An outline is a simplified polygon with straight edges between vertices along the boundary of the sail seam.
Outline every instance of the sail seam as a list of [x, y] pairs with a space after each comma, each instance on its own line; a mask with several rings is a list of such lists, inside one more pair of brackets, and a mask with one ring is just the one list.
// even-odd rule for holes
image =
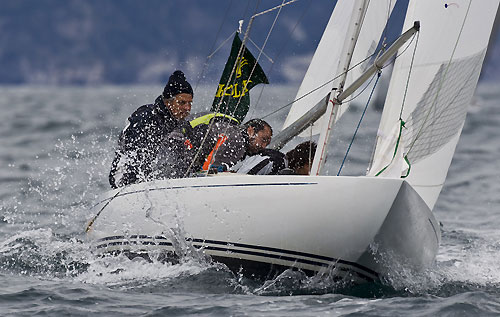
[[[408, 120], [408, 132], [420, 128], [422, 132], [418, 139], [414, 143], [411, 154], [412, 161], [415, 162], [435, 152], [452, 137], [458, 133], [465, 118], [469, 99], [466, 96], [470, 93], [472, 88], [469, 83], [476, 83], [479, 75], [478, 69], [486, 51], [483, 52], [459, 61], [455, 61], [451, 64], [448, 75], [449, 78], [455, 78], [451, 81], [447, 80], [444, 84], [442, 89], [445, 93], [441, 94], [434, 108], [429, 110], [433, 112], [433, 118], [425, 122], [423, 117], [427, 112], [427, 105], [432, 106], [426, 103], [427, 95], [431, 95], [435, 85], [431, 84], [421, 100], [419, 101], [418, 106], [412, 113]], [[444, 71], [442, 66], [433, 82], [438, 82]], [[407, 137], [405, 142], [408, 144], [412, 141], [411, 137]]]
[[470, 7], [473, 0], [470, 0], [468, 5], [467, 10], [462, 23], [460, 31], [458, 35], [452, 52], [446, 67], [443, 77], [441, 79], [437, 90], [435, 96], [432, 106], [430, 108], [424, 121], [415, 138], [411, 144], [409, 149], [406, 154], [407, 156], [411, 151], [416, 141], [419, 139], [423, 132], [423, 129], [432, 111], [435, 107], [446, 77], [454, 56], [465, 25], [465, 23], [469, 14]]

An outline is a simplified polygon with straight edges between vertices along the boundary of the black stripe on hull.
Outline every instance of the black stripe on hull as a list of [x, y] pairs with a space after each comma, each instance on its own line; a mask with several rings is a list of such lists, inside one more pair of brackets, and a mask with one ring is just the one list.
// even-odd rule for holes
[[[242, 273], [246, 277], [263, 281], [275, 278], [278, 275], [289, 269], [302, 271], [308, 276], [315, 276], [319, 271], [310, 270], [271, 263], [241, 259], [211, 255], [211, 257], [214, 261], [225, 264], [233, 273]], [[348, 273], [353, 273], [358, 277], [369, 282], [374, 280], [361, 274], [343, 268], [342, 271]], [[337, 279], [342, 281], [342, 277], [338, 276]]]
[[[232, 243], [214, 240], [188, 239], [195, 248], [208, 251], [223, 252], [232, 256], [222, 256], [219, 254], [209, 254], [215, 261], [223, 263], [234, 272], [238, 272], [243, 268], [242, 275], [253, 278], [264, 278], [278, 274], [286, 269], [299, 269], [309, 275], [315, 275], [320, 269], [331, 267], [341, 271], [345, 274], [351, 273], [364, 280], [371, 281], [378, 279], [378, 273], [357, 263], [324, 256], [289, 250], [238, 243]], [[139, 256], [148, 259], [147, 251], [147, 246], [173, 247], [166, 237], [162, 236], [133, 235], [126, 238], [123, 236], [112, 236], [99, 239], [96, 248], [106, 253], [117, 253], [124, 252], [130, 259]], [[239, 256], [247, 256], [260, 257], [270, 261], [261, 261], [239, 258]], [[279, 260], [298, 264], [289, 266], [270, 262], [273, 260]], [[312, 270], [300, 268], [300, 264], [315, 266], [319, 270]], [[128, 250], [130, 246], [142, 246], [146, 247], [143, 249]], [[105, 250], [111, 247], [118, 247], [118, 249], [112, 250]], [[245, 250], [237, 248], [245, 248]]]

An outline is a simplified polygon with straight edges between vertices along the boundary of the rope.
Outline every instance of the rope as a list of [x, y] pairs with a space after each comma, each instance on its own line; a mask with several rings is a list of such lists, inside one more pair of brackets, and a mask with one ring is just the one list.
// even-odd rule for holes
[[[396, 145], [390, 162], [378, 172], [374, 176], [379, 176], [383, 172], [391, 165], [395, 158], [398, 150], [400, 141], [402, 136], [403, 128], [405, 128], [405, 124], [406, 122], [402, 120], [402, 114], [403, 112], [410, 80], [411, 74], [413, 67], [416, 50], [418, 46], [419, 32], [417, 34], [417, 40], [416, 40], [413, 52], [409, 70], [405, 87], [405, 90], [402, 103], [399, 117], [400, 125], [398, 136], [396, 141]], [[411, 166], [406, 154], [404, 158], [408, 165], [407, 174], [401, 178], [405, 178], [408, 176]], [[408, 45], [403, 51], [399, 56], [410, 46]]]
[[[260, 58], [262, 54], [262, 52], [273, 29], [282, 7], [298, 0], [293, 0], [286, 3], [283, 0], [282, 5], [275, 7], [252, 16], [247, 27], [242, 43], [237, 55], [236, 61], [241, 57], [244, 49], [246, 49], [245, 44], [249, 34], [254, 18], [263, 14], [279, 9], [279, 11], [267, 36], [264, 44], [259, 54], [255, 64], [250, 74], [250, 79]], [[210, 123], [198, 149], [189, 166], [184, 174], [184, 177], [187, 177], [193, 166], [195, 161], [197, 160], [201, 152], [202, 147], [209, 135], [214, 123], [213, 119]], [[231, 80], [236, 69], [238, 63], [236, 62], [234, 65], [226, 83], [226, 87]], [[224, 98], [224, 95], [219, 101], [216, 108], [215, 112], [219, 112], [221, 106]], [[236, 111], [238, 107], [243, 96], [240, 96], [235, 108], [231, 115], [232, 116]], [[243, 87], [244, 90], [247, 87]], [[225, 133], [228, 127], [224, 131]], [[205, 172], [208, 173], [208, 170]]]
[[[416, 50], [418, 45], [418, 41], [419, 35], [417, 35], [417, 38], [412, 56], [412, 57], [409, 70], [405, 87], [405, 90], [403, 98], [400, 112], [399, 119], [402, 120], [402, 115], [404, 108], [405, 103], [410, 80], [411, 74], [413, 67]], [[416, 33], [419, 34], [419, 33], [420, 32]]]
[[[261, 50], [260, 48], [259, 53], [259, 54], [256, 59], [256, 63], [254, 64], [249, 76], [249, 78], [251, 78], [260, 59], [263, 53], [263, 51], [273, 30], [283, 7], [296, 1], [298, 0], [293, 0], [286, 3], [285, 4], [285, 0], [283, 0], [281, 5], [275, 7], [252, 16], [251, 21], [256, 17], [261, 15], [265, 13], [271, 12], [277, 9], [279, 9], [277, 14], [269, 30]], [[232, 113], [231, 112], [231, 116], [233, 116], [237, 109], [243, 97], [243, 93], [239, 98], [237, 103]], [[245, 34], [245, 36], [244, 40], [248, 37], [248, 34], [250, 30], [250, 23]], [[243, 91], [245, 90], [246, 86], [244, 86]], [[245, 45], [245, 40], [244, 42], [243, 40], [243, 45]]]
[[378, 176], [388, 168], [393, 161], [395, 157], [398, 150], [399, 144], [402, 134], [402, 130], [405, 126], [405, 122], [404, 121], [400, 119], [400, 125], [398, 137], [397, 139], [395, 148], [393, 153], [393, 157], [391, 158], [391, 162], [374, 175], [377, 176]]
[[271, 64], [274, 64], [274, 62], [272, 58], [267, 55], [267, 54], [263, 52], [263, 48], [261, 48], [249, 37], [248, 39], [258, 50], [262, 52], [262, 53], [268, 60]]
[[[198, 158], [201, 152], [203, 145], [208, 137], [209, 134], [212, 129], [215, 120], [211, 120], [209, 124], [206, 132], [200, 144], [200, 145], [193, 158], [183, 177], [187, 177], [193, 166], [195, 162]], [[227, 86], [231, 80], [232, 77], [236, 69], [238, 63], [236, 62], [233, 67], [227, 81], [225, 85]], [[236, 58], [237, 62], [238, 60], [242, 54], [244, 47], [244, 43], [243, 41], [241, 45]], [[225, 96], [223, 95], [220, 99], [218, 104], [217, 105], [215, 112], [218, 113], [222, 104], [222, 102]], [[247, 29], [247, 34], [250, 27], [250, 23]]]
[[310, 175], [312, 167], [313, 162], [312, 149], [313, 135], [313, 131], [312, 126], [313, 128], [313, 124], [311, 124], [310, 127], [309, 146], [308, 164], [309, 169], [308, 170], [308, 175]]
[[125, 186], [124, 186], [117, 191], [113, 197], [107, 201], [101, 209], [96, 214], [87, 225], [85, 232], [88, 233], [91, 229], [95, 221], [100, 215], [103, 210], [108, 206], [110, 202], [116, 198], [125, 188]]
[[[376, 52], [367, 57], [363, 60], [354, 65], [346, 71], [339, 74], [330, 80], [306, 93], [300, 97], [285, 105], [263, 116], [262, 119], [263, 119], [276, 113], [290, 106], [296, 102], [304, 98], [309, 95], [318, 90], [342, 76], [346, 73], [357, 67], [361, 64], [373, 57], [374, 57], [377, 52]], [[406, 51], [411, 44], [414, 38], [410, 41], [405, 49], [390, 62], [382, 67], [382, 69], [386, 67], [392, 63], [400, 56]], [[387, 27], [387, 21], [385, 26], [384, 33], [386, 31]], [[387, 20], [388, 22], [389, 16], [389, 9], [388, 14]], [[352, 98], [350, 101], [356, 98]]]
[[252, 16], [252, 18], [254, 18], [267, 13], [277, 10], [281, 10], [282, 7], [286, 6], [295, 2], [299, 0], [292, 0], [285, 3], [284, 4], [284, 0], [283, 0], [282, 4], [269, 9], [261, 12]]
[[[278, 12], [269, 30], [261, 50], [260, 50], [255, 62], [250, 73], [249, 78], [251, 78], [254, 72], [263, 53], [265, 47], [272, 32], [283, 7], [288, 4], [289, 4], [294, 2], [298, 0], [292, 0], [285, 4], [285, 0], [283, 0], [281, 5], [265, 11], [253, 16], [252, 17], [247, 28], [242, 45], [242, 47], [245, 47], [245, 40], [249, 37], [250, 27], [252, 22], [254, 18], [263, 14], [274, 11], [278, 8]], [[232, 118], [237, 110], [240, 104], [243, 97], [243, 93], [239, 98], [237, 103], [230, 115]], [[216, 156], [216, 155], [220, 147], [221, 146], [217, 146], [212, 156]], [[226, 126], [224, 129], [222, 134], [225, 135], [229, 126]], [[207, 169], [203, 169], [208, 173], [211, 165], [211, 161]], [[221, 101], [218, 106], [217, 111], [218, 113], [219, 108], [222, 103], [222, 97]], [[246, 84], [243, 88], [243, 92], [246, 88]], [[229, 78], [229, 80], [232, 76], [232, 73]], [[209, 129], [206, 133], [208, 134]], [[236, 62], [235, 66], [238, 64]]]
[[[288, 36], [288, 38], [292, 38], [291, 37], [302, 20], [307, 12], [311, 4], [312, 0], [309, 0], [309, 1], [304, 11], [303, 9], [301, 15], [290, 32]], [[258, 106], [259, 105], [264, 91], [267, 86], [263, 84], [259, 94], [259, 95], [255, 104], [255, 108], [252, 111], [252, 115], [249, 117], [252, 117], [255, 110]], [[285, 41], [285, 42], [280, 49], [278, 53], [275, 57], [276, 60], [279, 60], [279, 58], [284, 51], [286, 47], [290, 41]], [[271, 75], [275, 65], [276, 64], [272, 63], [271, 66], [267, 72], [267, 74]]]
[[377, 73], [377, 78], [370, 94], [360, 119], [354, 133], [350, 143], [347, 150], [337, 174], [337, 176], [339, 176], [346, 160], [351, 148], [356, 136], [367, 109], [378, 82], [381, 75], [381, 71]]
[[323, 87], [339, 78], [356, 67], [357, 67], [363, 63], [367, 60], [371, 58], [375, 55], [375, 51], [373, 54], [367, 57], [363, 60], [359, 62], [347, 70], [339, 74], [333, 78], [321, 85], [315, 88], [296, 99], [289, 103], [263, 116], [262, 119], [263, 119], [276, 113], [288, 107], [294, 103], [302, 99], [320, 89]]
[[207, 56], [207, 59], [211, 59], [215, 53], [217, 53], [227, 42], [228, 41], [232, 38], [237, 31], [233, 31], [221, 44], [219, 47], [214, 50], [211, 54]]

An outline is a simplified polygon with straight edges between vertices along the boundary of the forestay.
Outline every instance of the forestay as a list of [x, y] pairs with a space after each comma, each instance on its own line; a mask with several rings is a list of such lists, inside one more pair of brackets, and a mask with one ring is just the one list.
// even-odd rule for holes
[[415, 49], [415, 55], [407, 53], [397, 57], [380, 125], [373, 163], [368, 175], [399, 178], [408, 175], [406, 179], [417, 191], [432, 210], [442, 187], [457, 143], [464, 123], [467, 110], [476, 87], [499, 2], [498, 0], [459, 0], [449, 4], [433, 0], [410, 1], [403, 29], [409, 28], [418, 19], [421, 23], [420, 33], [408, 51]]

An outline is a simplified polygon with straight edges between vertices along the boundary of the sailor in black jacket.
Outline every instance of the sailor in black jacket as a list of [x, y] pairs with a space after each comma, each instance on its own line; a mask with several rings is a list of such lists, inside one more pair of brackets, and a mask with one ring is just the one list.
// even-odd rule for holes
[[[193, 130], [192, 135], [207, 135], [205, 143], [200, 152], [203, 159], [197, 166], [200, 166], [203, 171], [209, 171], [213, 169], [220, 171], [227, 171], [239, 161], [248, 156], [254, 155], [258, 153], [270, 143], [272, 136], [272, 128], [266, 121], [259, 119], [253, 119], [242, 125], [238, 125], [238, 120], [226, 114], [214, 113], [210, 113], [198, 117], [190, 121]], [[194, 142], [200, 138], [192, 136], [194, 147], [201, 146]]]
[[[110, 187], [115, 188], [127, 185], [151, 180], [157, 178], [157, 156], [160, 149], [166, 147], [175, 155], [181, 155], [186, 148], [190, 148], [189, 139], [185, 137], [190, 133], [191, 128], [188, 122], [184, 120], [190, 114], [193, 92], [191, 85], [186, 80], [184, 74], [180, 71], [175, 71], [171, 76], [161, 96], [157, 97], [154, 104], [150, 104], [139, 107], [128, 119], [127, 125], [119, 137], [118, 145], [112, 165], [109, 177]], [[172, 164], [169, 177], [181, 177], [183, 166], [179, 164]]]

